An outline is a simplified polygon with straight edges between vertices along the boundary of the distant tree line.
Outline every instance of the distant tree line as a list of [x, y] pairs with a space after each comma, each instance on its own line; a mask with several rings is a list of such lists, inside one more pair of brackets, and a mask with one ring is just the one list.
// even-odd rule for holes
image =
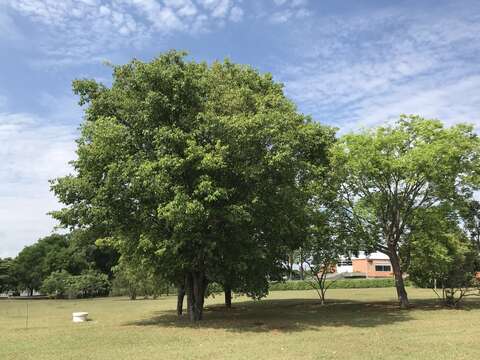
[[[18, 294], [25, 290], [30, 296], [36, 291], [41, 291], [45, 293], [61, 297], [65, 295], [67, 290], [70, 297], [86, 297], [98, 295], [108, 295], [110, 288], [109, 280], [112, 276], [112, 268], [117, 262], [119, 256], [115, 250], [110, 248], [101, 248], [95, 245], [97, 234], [87, 231], [73, 231], [67, 234], [54, 234], [38, 240], [35, 244], [26, 247], [14, 258], [0, 259], [0, 293], [7, 292]], [[103, 279], [101, 284], [96, 278]], [[53, 284], [57, 284], [58, 288], [54, 289]]]
[[[410, 306], [404, 280], [406, 272], [416, 284], [433, 288], [447, 304], [454, 306], [464, 297], [478, 292], [475, 274], [479, 269], [479, 207], [473, 196], [480, 186], [480, 142], [471, 125], [445, 126], [441, 121], [403, 115], [393, 124], [339, 136], [333, 128], [323, 125], [300, 113], [269, 74], [262, 74], [248, 66], [234, 64], [228, 61], [209, 64], [185, 60], [185, 54], [171, 51], [147, 63], [135, 60], [125, 65], [113, 66], [113, 81], [110, 87], [89, 79], [75, 80], [72, 87], [85, 111], [73, 174], [52, 181], [52, 190], [65, 207], [51, 215], [71, 232], [57, 252], [73, 255], [60, 268], [49, 265], [55, 260], [43, 260], [37, 273], [22, 277], [21, 285], [31, 290], [40, 287], [42, 276], [56, 272], [54, 277], [77, 276], [93, 271], [102, 272], [127, 287], [131, 298], [135, 298], [140, 288], [152, 289], [152, 284], [175, 285], [178, 299], [177, 313], [181, 316], [186, 295], [188, 315], [192, 321], [201, 320], [209, 284], [216, 284], [224, 290], [226, 307], [231, 306], [232, 292], [245, 294], [255, 299], [266, 296], [270, 280], [280, 280], [295, 262], [301, 264], [301, 276], [310, 278], [323, 303], [328, 285], [325, 274], [343, 256], [351, 256], [361, 251], [380, 251], [388, 255], [392, 264], [400, 307]], [[12, 263], [31, 263], [30, 257], [48, 243], [44, 245], [27, 247]], [[88, 238], [79, 252], [76, 237]], [[20, 265], [14, 265], [14, 275], [22, 274]]]

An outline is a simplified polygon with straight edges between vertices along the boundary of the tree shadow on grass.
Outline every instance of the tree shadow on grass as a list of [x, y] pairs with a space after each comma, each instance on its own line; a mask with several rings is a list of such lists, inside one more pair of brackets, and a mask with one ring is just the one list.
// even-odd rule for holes
[[427, 311], [445, 310], [462, 311], [467, 311], [476, 310], [480, 309], [480, 297], [468, 297], [461, 302], [458, 307], [450, 307], [445, 305], [439, 298], [435, 299], [417, 299], [413, 302], [412, 309], [417, 309]]
[[156, 313], [150, 318], [127, 323], [124, 325], [133, 326], [153, 326], [169, 328], [199, 328], [222, 329], [234, 332], [280, 332], [284, 333], [320, 329], [327, 326], [332, 327], [348, 327], [367, 328], [412, 320], [409, 310], [400, 310], [395, 302], [374, 302], [370, 303], [340, 300], [331, 300], [323, 306], [315, 299], [278, 299], [276, 300], [249, 301], [237, 302], [232, 309], [227, 309], [222, 305], [212, 305], [205, 308], [203, 320], [197, 323], [191, 323], [185, 315], [178, 318], [175, 311], [165, 311]]
[[171, 295], [163, 295], [156, 298], [152, 297], [145, 298], [143, 297], [138, 297], [135, 299], [131, 299], [127, 297], [120, 297], [113, 299], [113, 301], [126, 302], [130, 302], [134, 303], [136, 302], [140, 302], [147, 301], [145, 302], [152, 301], [160, 301], [167, 300], [171, 299]]

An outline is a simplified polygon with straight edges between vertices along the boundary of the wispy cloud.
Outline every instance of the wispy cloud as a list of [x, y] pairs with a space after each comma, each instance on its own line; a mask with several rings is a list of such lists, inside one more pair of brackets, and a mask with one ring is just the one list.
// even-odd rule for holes
[[0, 40], [11, 40], [18, 41], [20, 37], [19, 32], [14, 22], [3, 10], [3, 8], [1, 0], [0, 1]]
[[480, 65], [476, 60], [480, 54], [480, 12], [453, 7], [448, 9], [443, 6], [442, 11], [419, 14], [407, 14], [404, 9], [393, 8], [369, 13], [368, 18], [363, 16], [325, 17], [315, 22], [309, 22], [295, 31], [292, 36], [292, 50], [297, 61], [279, 62], [277, 68], [290, 96], [298, 102], [303, 111], [314, 114], [317, 119], [329, 122], [341, 127], [344, 131], [366, 125], [372, 125], [397, 117], [402, 113], [418, 113], [425, 116], [441, 118], [449, 122], [468, 121], [480, 124], [480, 97], [477, 92], [480, 87]]
[[131, 47], [142, 48], [154, 37], [157, 41], [174, 32], [181, 32], [193, 34], [201, 33], [218, 26], [222, 26], [227, 22], [238, 22], [242, 20], [244, 12], [240, 1], [233, 0], [80, 0], [3, 0], [10, 10], [41, 27], [45, 35], [40, 39], [40, 46], [47, 59], [36, 63], [46, 63], [53, 62], [59, 64], [71, 63], [97, 62], [106, 58], [110, 52]]
[[76, 132], [74, 127], [47, 122], [30, 114], [0, 112], [0, 250], [0, 257], [14, 255], [25, 245], [30, 244], [39, 237], [50, 234], [55, 223], [46, 213], [60, 206], [49, 191], [48, 179], [67, 174], [70, 170], [67, 163], [75, 157], [74, 151]]
[[[198, 47], [213, 57], [237, 50], [253, 65], [267, 68], [279, 80], [286, 84], [286, 92], [299, 106], [300, 110], [323, 122], [337, 126], [344, 132], [389, 121], [404, 113], [415, 113], [444, 120], [449, 123], [472, 122], [480, 129], [480, 5], [477, 0], [448, 1], [443, 0], [387, 2], [388, 7], [368, 2], [370, 7], [358, 6], [356, 0], [334, 1], [278, 0], [0, 0], [0, 42], [6, 82], [0, 90], [0, 232], [0, 256], [13, 255], [25, 245], [50, 232], [54, 223], [45, 213], [59, 206], [49, 189], [47, 180], [69, 172], [68, 161], [74, 158], [76, 127], [81, 117], [81, 111], [73, 97], [61, 94], [72, 77], [99, 77], [108, 84], [107, 74], [91, 64], [73, 69], [66, 67], [31, 69], [25, 72], [23, 66], [30, 61], [35, 65], [84, 64], [115, 57], [150, 56], [147, 45], [175, 47], [191, 46], [191, 37], [173, 34], [189, 34], [196, 37]], [[8, 87], [19, 79], [31, 79], [31, 87]], [[211, 43], [213, 37], [196, 35], [219, 31], [220, 41]], [[252, 36], [260, 38], [262, 47], [250, 42]], [[224, 49], [225, 39], [238, 39]], [[424, 4], [423, 12], [414, 10]], [[239, 32], [245, 32], [247, 36], [239, 38]]]
[[269, 16], [270, 22], [275, 23], [285, 23], [291, 20], [297, 20], [305, 18], [311, 15], [311, 12], [308, 8], [308, 0], [273, 0], [273, 2], [276, 7], [273, 12]]

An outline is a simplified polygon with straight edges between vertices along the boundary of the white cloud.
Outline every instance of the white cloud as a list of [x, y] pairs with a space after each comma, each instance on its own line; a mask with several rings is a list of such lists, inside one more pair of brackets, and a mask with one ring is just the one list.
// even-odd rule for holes
[[469, 14], [462, 9], [443, 8], [437, 12], [418, 14], [407, 14], [405, 8], [373, 12], [367, 17], [323, 17], [311, 22], [293, 32], [291, 51], [297, 61], [281, 62], [276, 65], [288, 93], [300, 106], [303, 111], [314, 115], [316, 119], [338, 125], [345, 131], [363, 126], [373, 125], [397, 117], [402, 113], [417, 113], [424, 116], [440, 118], [450, 123], [468, 121], [480, 126], [480, 96], [477, 91], [480, 86], [480, 65], [476, 60], [480, 54], [480, 24], [478, 12]]
[[269, 21], [275, 24], [279, 24], [288, 22], [292, 20], [305, 18], [311, 15], [311, 13], [308, 9], [308, 0], [272, 0], [278, 9], [269, 15]]
[[231, 21], [236, 22], [240, 22], [243, 18], [244, 12], [240, 7], [236, 6], [235, 6], [231, 9], [230, 14], [230, 16], [229, 17]]
[[480, 90], [480, 74], [457, 79], [450, 80], [440, 84], [435, 81], [427, 81], [395, 87], [390, 93], [376, 99], [365, 99], [360, 102], [358, 116], [360, 120], [355, 123], [355, 128], [375, 125], [379, 122], [398, 119], [399, 114], [418, 114], [427, 118], [438, 118], [449, 124], [468, 122], [475, 125], [476, 131], [480, 132]]
[[1, 165], [0, 170], [0, 257], [13, 256], [24, 246], [32, 243], [39, 237], [47, 235], [51, 232], [55, 222], [46, 213], [59, 207], [54, 197], [49, 191], [49, 185], [48, 180], [66, 174], [70, 171], [68, 162], [74, 158], [76, 130], [70, 126], [49, 123], [30, 114], [5, 113], [0, 113], [0, 161]]
[[21, 40], [21, 36], [19, 31], [11, 17], [7, 15], [4, 11], [0, 0], [0, 40], [5, 39], [3, 40], [17, 41]]
[[[209, 11], [212, 17], [217, 18], [226, 18], [228, 15], [234, 3], [234, 1], [230, 0], [198, 0], [198, 1], [205, 9]], [[237, 8], [239, 8], [238, 5]]]
[[[39, 41], [39, 46], [47, 59], [36, 59], [35, 64], [64, 64], [90, 62], [98, 62], [106, 58], [113, 52], [125, 49], [145, 47], [154, 37], [157, 42], [174, 32], [185, 32], [194, 35], [223, 25], [225, 21], [239, 22], [243, 19], [243, 11], [240, 0], [90, 0], [78, 1], [74, 0], [3, 0], [10, 10], [23, 16], [42, 28], [42, 35]], [[2, 15], [0, 15], [0, 31], [2, 27]]]

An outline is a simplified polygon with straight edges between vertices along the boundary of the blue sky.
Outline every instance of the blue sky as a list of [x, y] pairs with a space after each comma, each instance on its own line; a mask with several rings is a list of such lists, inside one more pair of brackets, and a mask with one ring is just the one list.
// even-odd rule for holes
[[448, 123], [470, 122], [480, 129], [480, 0], [425, 0], [419, 1], [389, 0], [65, 0], [0, 0], [0, 257], [15, 255], [22, 247], [51, 232], [55, 224], [45, 213], [60, 206], [49, 192], [48, 179], [69, 173], [68, 161], [74, 158], [75, 139], [82, 114], [71, 91], [71, 80], [86, 77], [109, 83], [111, 71], [102, 62], [124, 63], [135, 57], [147, 61], [167, 49], [187, 50], [193, 59], [211, 61], [228, 57], [236, 62], [250, 64], [265, 72], [271, 72], [275, 79], [284, 83], [286, 94], [298, 104], [299, 110], [322, 122], [336, 126], [343, 132], [376, 125], [396, 118], [400, 113], [413, 113], [441, 119]]

